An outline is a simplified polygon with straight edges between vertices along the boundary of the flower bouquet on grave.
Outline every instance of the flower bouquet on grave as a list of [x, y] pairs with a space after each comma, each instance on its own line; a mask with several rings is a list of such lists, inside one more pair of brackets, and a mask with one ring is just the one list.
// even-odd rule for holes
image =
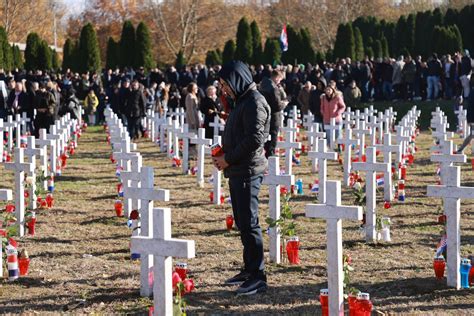
[[293, 213], [289, 202], [291, 198], [291, 194], [287, 193], [281, 195], [281, 211], [280, 218], [276, 220], [269, 217], [266, 218], [266, 222], [269, 226], [269, 228], [278, 229], [283, 237], [283, 243], [281, 247], [282, 262], [285, 262], [285, 257], [284, 253], [286, 250], [288, 261], [292, 264], [300, 264], [299, 255], [299, 248], [300, 242], [296, 234], [296, 224], [293, 218]]
[[357, 298], [357, 294], [361, 292], [355, 288], [350, 286], [350, 273], [354, 271], [352, 264], [352, 257], [348, 254], [343, 254], [343, 280], [344, 298], [348, 299], [349, 311], [349, 315], [353, 315], [355, 311], [355, 305]]
[[174, 294], [173, 305], [173, 315], [186, 315], [185, 309], [186, 307], [186, 302], [184, 298], [184, 295], [193, 291], [195, 287], [193, 279], [182, 279], [178, 272], [174, 271], [172, 275], [172, 283]]

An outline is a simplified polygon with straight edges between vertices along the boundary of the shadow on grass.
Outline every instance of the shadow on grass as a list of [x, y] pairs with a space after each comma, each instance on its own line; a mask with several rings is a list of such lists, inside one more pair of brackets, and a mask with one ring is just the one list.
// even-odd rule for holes
[[103, 217], [96, 218], [89, 220], [80, 222], [79, 225], [88, 225], [101, 224], [105, 225], [122, 226], [126, 226], [126, 223], [124, 219], [120, 218], [107, 216], [103, 216]]

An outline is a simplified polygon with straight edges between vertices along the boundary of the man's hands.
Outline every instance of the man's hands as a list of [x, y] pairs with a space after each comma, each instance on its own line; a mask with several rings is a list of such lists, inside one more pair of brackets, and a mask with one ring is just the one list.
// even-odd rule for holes
[[225, 155], [219, 155], [221, 156], [213, 157], [213, 163], [215, 167], [219, 170], [223, 170], [229, 166], [229, 165], [225, 160]]

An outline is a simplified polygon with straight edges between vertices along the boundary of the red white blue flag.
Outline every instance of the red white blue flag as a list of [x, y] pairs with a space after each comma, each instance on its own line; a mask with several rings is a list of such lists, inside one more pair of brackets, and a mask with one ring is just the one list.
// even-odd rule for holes
[[282, 29], [280, 37], [280, 41], [281, 49], [284, 53], [285, 52], [288, 50], [288, 38], [287, 33], [286, 24], [285, 24]]

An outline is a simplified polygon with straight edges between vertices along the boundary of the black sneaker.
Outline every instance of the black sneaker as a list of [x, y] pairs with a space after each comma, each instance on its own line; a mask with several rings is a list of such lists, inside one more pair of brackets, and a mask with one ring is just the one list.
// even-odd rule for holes
[[246, 281], [235, 291], [239, 295], [244, 295], [248, 296], [249, 295], [253, 295], [261, 292], [265, 292], [267, 289], [267, 284], [265, 281], [258, 279], [250, 279]]
[[227, 280], [225, 282], [226, 285], [239, 285], [243, 283], [249, 279], [251, 275], [247, 272], [246, 271], [242, 271], [242, 272]]

